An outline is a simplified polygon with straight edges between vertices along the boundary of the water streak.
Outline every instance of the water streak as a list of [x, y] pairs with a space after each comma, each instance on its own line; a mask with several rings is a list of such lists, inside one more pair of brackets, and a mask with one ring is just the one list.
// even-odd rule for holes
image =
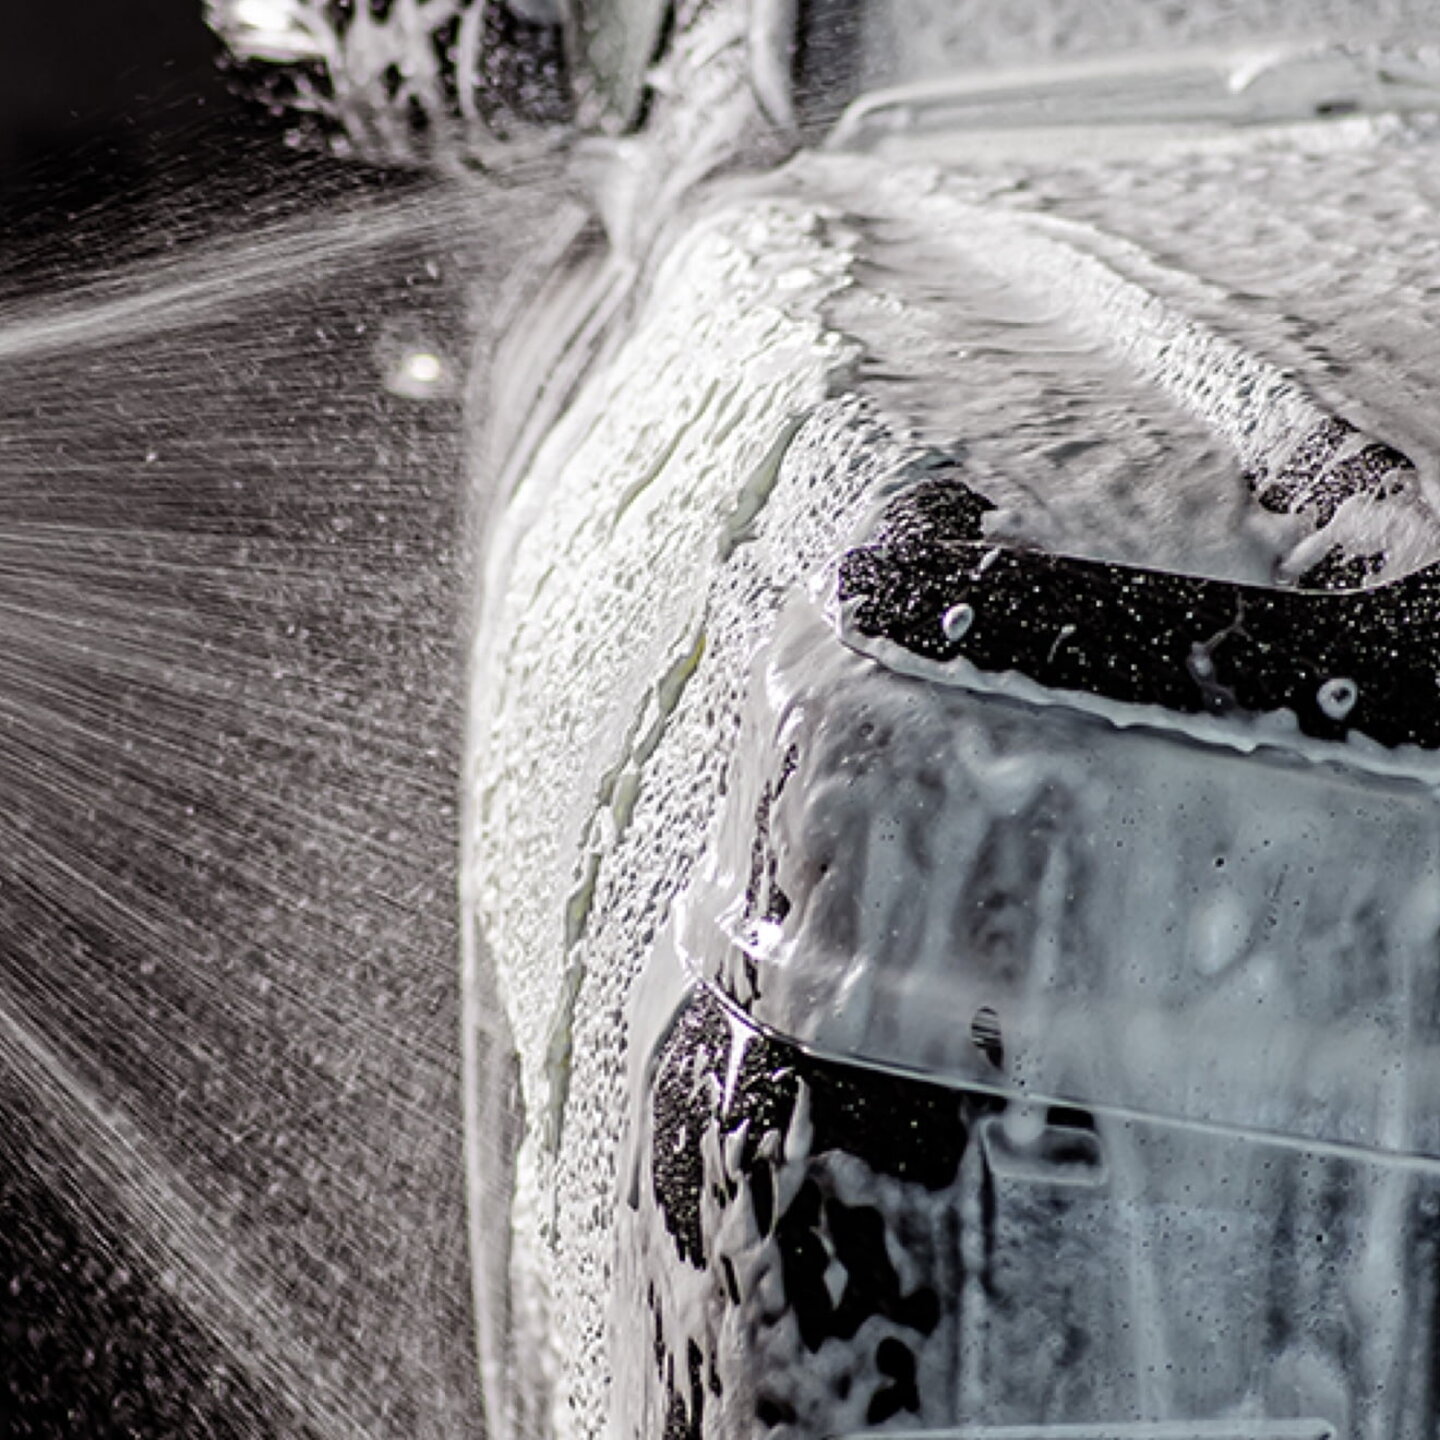
[[[541, 176], [515, 194], [458, 180], [348, 201], [125, 270], [54, 276], [55, 294], [0, 305], [0, 1037], [0, 1089], [31, 1124], [24, 1149], [5, 1152], [77, 1220], [105, 1266], [146, 1275], [155, 1306], [178, 1305], [200, 1337], [175, 1371], [233, 1371], [259, 1400], [222, 1418], [242, 1435], [453, 1436], [478, 1424], [462, 1202], [453, 842], [468, 420], [462, 377], [510, 275], [557, 196]], [[440, 385], [396, 384], [396, 364], [418, 353]]]

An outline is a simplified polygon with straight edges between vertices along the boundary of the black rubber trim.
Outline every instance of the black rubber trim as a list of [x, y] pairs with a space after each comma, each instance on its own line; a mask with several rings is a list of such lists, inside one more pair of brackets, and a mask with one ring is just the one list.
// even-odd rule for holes
[[1382, 586], [1356, 590], [1271, 589], [1007, 547], [983, 539], [981, 520], [991, 503], [958, 481], [936, 481], [920, 483], [891, 504], [870, 543], [846, 553], [840, 568], [838, 592], [849, 624], [862, 635], [894, 642], [917, 655], [944, 662], [962, 657], [986, 673], [1017, 672], [1045, 687], [1190, 714], [1294, 712], [1303, 733], [1334, 742], [1358, 732], [1387, 747], [1440, 748], [1440, 564]]
[[[758, 1439], [775, 1431], [812, 1436], [848, 1433], [859, 1404], [869, 1427], [920, 1411], [918, 1352], [944, 1324], [954, 1325], [957, 1298], [965, 1291], [948, 1250], [937, 1251], [935, 1233], [906, 1222], [905, 1190], [951, 1195], [945, 1206], [960, 1214], [955, 1188], [978, 1126], [1006, 1109], [1001, 1099], [809, 1055], [793, 1043], [759, 1031], [705, 985], [688, 996], [658, 1049], [648, 1100], [653, 1204], [674, 1246], [674, 1263], [708, 1275], [710, 1306], [696, 1310], [702, 1329], [691, 1335], [667, 1332], [656, 1297], [660, 1274], [650, 1284], [654, 1355], [668, 1401], [663, 1440], [701, 1440], [702, 1436]], [[832, 1344], [852, 1353], [848, 1368], [869, 1393], [832, 1392], [833, 1426], [795, 1409], [795, 1362]], [[706, 1360], [722, 1342], [746, 1347], [754, 1384], [728, 1393]], [[772, 1246], [768, 1264], [732, 1264], [736, 1233], [752, 1235], [751, 1247]], [[842, 1194], [825, 1159], [844, 1156], [847, 1182]], [[722, 1245], [717, 1239], [736, 1210], [749, 1212]], [[804, 1095], [807, 1121], [799, 1132], [794, 1124]]]

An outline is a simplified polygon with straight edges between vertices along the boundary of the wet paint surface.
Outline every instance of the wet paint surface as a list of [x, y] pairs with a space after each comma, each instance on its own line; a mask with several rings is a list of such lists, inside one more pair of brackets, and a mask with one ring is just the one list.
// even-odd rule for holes
[[[473, 713], [467, 911], [495, 955], [532, 1125], [518, 1164], [515, 1357], [557, 1434], [846, 1434], [877, 1425], [1034, 1425], [1254, 1421], [1358, 1438], [1426, 1435], [1433, 1419], [1416, 1334], [1429, 1323], [1430, 1063], [1437, 829], [1428, 772], [1379, 761], [1356, 740], [1326, 759], [1277, 706], [1264, 727], [1206, 705], [1189, 728], [1104, 700], [1073, 707], [1045, 682], [983, 681], [949, 654], [984, 635], [983, 592], [951, 597], [930, 616], [945, 639], [932, 657], [823, 613], [843, 557], [895, 497], [947, 476], [985, 497], [981, 542], [1286, 590], [1397, 580], [1435, 559], [1434, 436], [1412, 389], [1436, 343], [1424, 305], [1429, 122], [1361, 120], [1334, 129], [1195, 139], [1069, 164], [904, 164], [904, 156], [803, 155], [778, 177], [721, 184], [664, 240], [632, 316], [519, 486], [495, 550]], [[821, 1055], [916, 1073], [977, 1123], [953, 1185], [892, 1197], [900, 1231], [954, 1230], [944, 1249], [883, 1245], [898, 1279], [872, 1282], [873, 1325], [845, 1305], [847, 1261], [881, 1183], [797, 1138], [804, 1086], [776, 1079], [769, 1100], [791, 1118], [727, 1109], [746, 1062], [696, 1031], [630, 1030], [648, 958], [672, 943], [736, 1003]], [[1362, 702], [1361, 681], [1321, 665], [1307, 694], [1319, 738], [1338, 739]], [[1371, 326], [1382, 274], [1391, 300], [1415, 297], [1393, 342]], [[627, 1113], [666, 1138], [622, 1163], [615, 1125]], [[1403, 200], [1372, 223], [1362, 202], [1383, 173]], [[794, 1153], [793, 1193], [750, 1179]], [[900, 1303], [928, 1287], [935, 1320]], [[1345, 260], [1354, 233], [1378, 269]], [[642, 1197], [618, 1221], [613, 1196]]]

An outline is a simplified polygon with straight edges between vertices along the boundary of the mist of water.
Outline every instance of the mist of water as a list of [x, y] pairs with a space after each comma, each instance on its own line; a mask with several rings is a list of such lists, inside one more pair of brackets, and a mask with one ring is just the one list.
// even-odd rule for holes
[[[471, 367], [507, 278], [555, 199], [543, 176], [512, 189], [453, 181], [350, 196], [124, 269], [43, 272], [40, 295], [0, 304], [0, 1089], [9, 1122], [0, 1137], [8, 1193], [33, 1188], [81, 1236], [101, 1290], [127, 1289], [142, 1274], [141, 1311], [180, 1314], [199, 1342], [166, 1363], [196, 1382], [173, 1433], [454, 1436], [478, 1423], [461, 1176], [453, 837]], [[14, 1273], [11, 1336], [36, 1320], [40, 1278]], [[36, 1382], [12, 1356], [11, 1390]]]

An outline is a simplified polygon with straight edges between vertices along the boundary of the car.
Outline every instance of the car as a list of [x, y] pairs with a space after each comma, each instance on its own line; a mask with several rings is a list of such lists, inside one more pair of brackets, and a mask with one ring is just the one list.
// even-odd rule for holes
[[876, 4], [845, 6], [586, 4], [545, 17], [560, 117], [516, 137], [526, 162], [553, 143], [592, 190], [595, 214], [558, 235], [490, 368], [493, 466], [472, 673], [463, 868], [469, 1152], [479, 1351], [493, 1435], [822, 1439], [891, 1433], [973, 1440], [1419, 1440], [1440, 1428], [1434, 1349], [1440, 1171], [1437, 1041], [1440, 684], [1434, 232], [1440, 89], [1430, 6], [1251, 7]]

